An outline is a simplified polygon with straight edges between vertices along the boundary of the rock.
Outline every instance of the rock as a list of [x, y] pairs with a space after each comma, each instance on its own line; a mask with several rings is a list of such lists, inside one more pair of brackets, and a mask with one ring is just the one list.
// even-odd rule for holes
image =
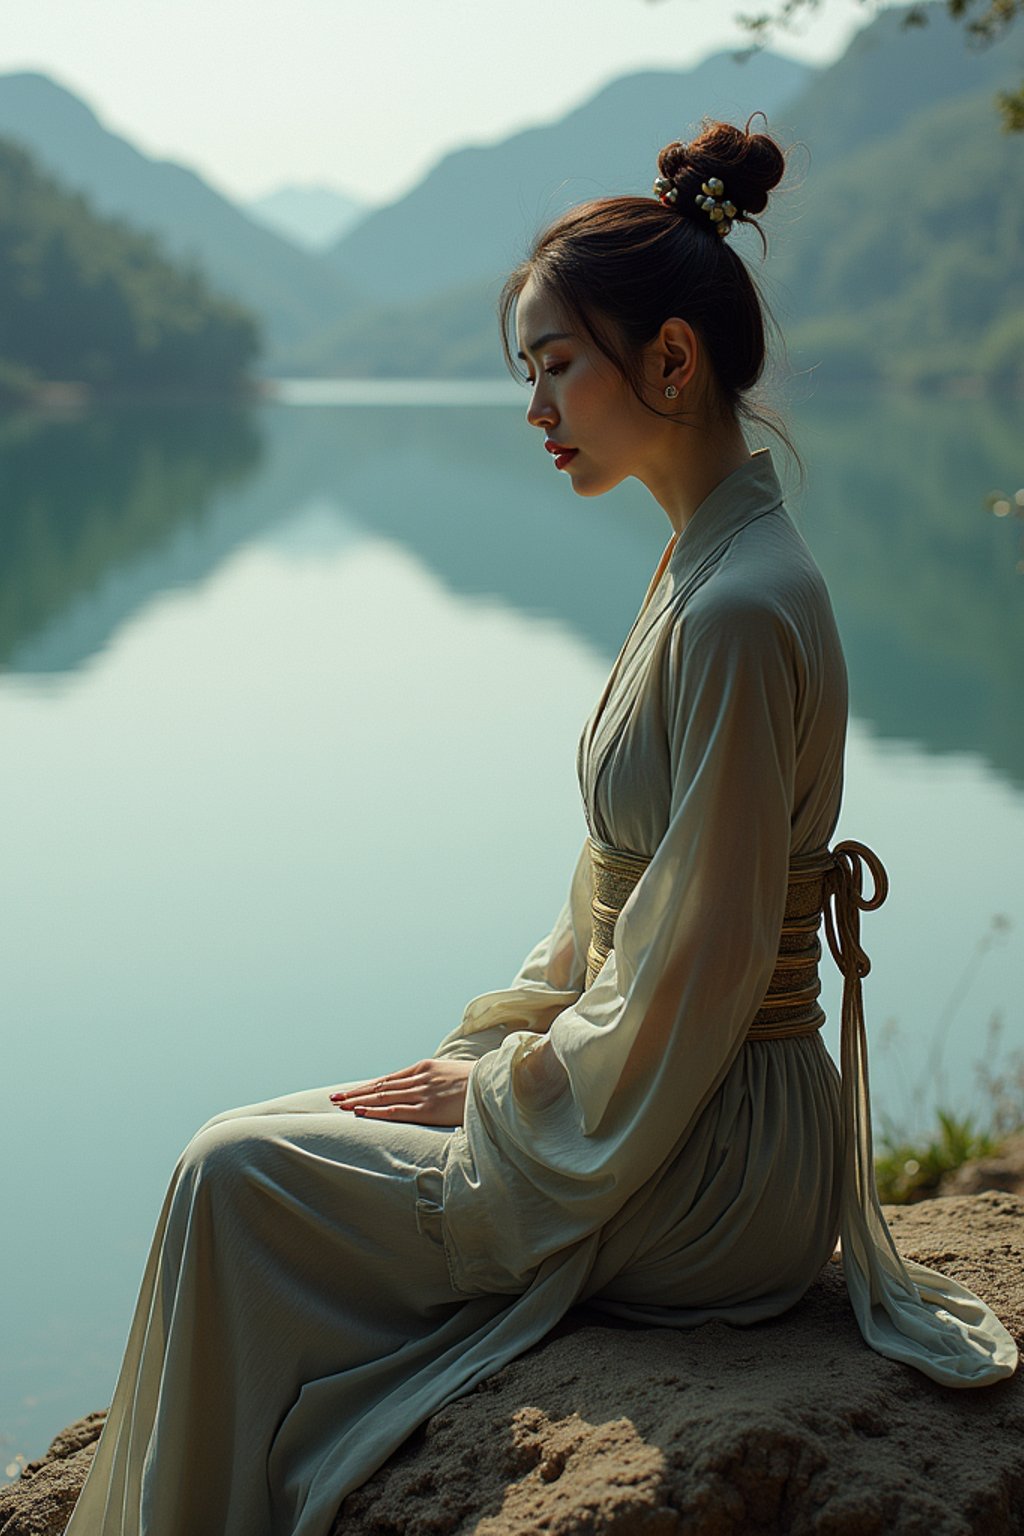
[[1024, 1195], [1024, 1132], [1005, 1139], [993, 1155], [967, 1163], [943, 1177], [938, 1191], [941, 1196], [974, 1194], [986, 1191], [1000, 1191]]
[[[912, 1369], [880, 1357], [863, 1343], [849, 1306], [839, 1262], [828, 1264], [800, 1304], [780, 1319], [743, 1329], [713, 1323], [694, 1330], [632, 1328], [578, 1308], [543, 1342], [432, 1418], [366, 1483], [344, 1500], [333, 1536], [721, 1536], [1002, 1536], [1020, 1532], [1024, 1498], [1024, 1375], [976, 1392], [942, 1388]], [[900, 1251], [957, 1278], [985, 1297], [1024, 1347], [1024, 1199], [999, 1192], [886, 1209]], [[0, 1494], [0, 1536], [60, 1536], [103, 1416], [95, 1415], [59, 1435], [47, 1456]]]
[[[1024, 1510], [1024, 1375], [976, 1392], [945, 1388], [867, 1348], [858, 1332], [838, 1262], [828, 1265], [800, 1304], [782, 1318], [746, 1329], [711, 1323], [691, 1331], [619, 1327], [579, 1308], [556, 1333], [433, 1418], [342, 1506], [334, 1536], [634, 1536], [945, 1536], [1019, 1534]], [[960, 1280], [985, 1297], [1024, 1346], [1024, 1200], [1000, 1193], [886, 1209], [900, 1251]]]
[[94, 1412], [60, 1432], [52, 1442], [45, 1456], [27, 1465], [16, 1483], [0, 1487], [0, 1536], [62, 1536], [88, 1471], [105, 1418], [105, 1412]]

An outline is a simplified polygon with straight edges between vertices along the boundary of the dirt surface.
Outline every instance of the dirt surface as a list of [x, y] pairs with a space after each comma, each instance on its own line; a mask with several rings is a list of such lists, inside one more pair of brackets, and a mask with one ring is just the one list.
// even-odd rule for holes
[[[1024, 1376], [974, 1392], [940, 1387], [918, 1372], [879, 1356], [863, 1343], [848, 1303], [840, 1263], [829, 1264], [800, 1305], [778, 1320], [744, 1329], [711, 1323], [693, 1331], [613, 1328], [580, 1311], [573, 1331], [550, 1338], [428, 1422], [365, 1486], [346, 1499], [334, 1536], [538, 1536], [752, 1536], [756, 1533], [837, 1536], [996, 1536], [1024, 1530]], [[900, 1251], [962, 1281], [988, 1300], [1022, 1345], [1024, 1338], [1024, 1200], [1004, 1194], [986, 1194], [886, 1209]]]
[[96, 1411], [62, 1430], [53, 1441], [45, 1456], [26, 1465], [19, 1480], [0, 1489], [0, 1536], [63, 1536], [64, 1529], [85, 1479], [105, 1417], [105, 1411]]
[[[341, 1509], [334, 1536], [684, 1536], [803, 1536], [1003, 1536], [1024, 1531], [1024, 1372], [997, 1386], [972, 1391], [943, 1388], [911, 1369], [879, 1356], [863, 1343], [849, 1306], [839, 1261], [827, 1266], [801, 1303], [780, 1319], [743, 1329], [712, 1323], [691, 1331], [621, 1327], [580, 1308], [539, 1345], [431, 1419]], [[941, 1199], [885, 1210], [901, 1251], [964, 1282], [988, 1300], [1024, 1348], [1024, 1198], [1001, 1192]], [[43, 1461], [30, 1465], [19, 1482], [0, 1490], [0, 1536], [60, 1536], [85, 1474], [103, 1415], [94, 1415], [62, 1432]]]

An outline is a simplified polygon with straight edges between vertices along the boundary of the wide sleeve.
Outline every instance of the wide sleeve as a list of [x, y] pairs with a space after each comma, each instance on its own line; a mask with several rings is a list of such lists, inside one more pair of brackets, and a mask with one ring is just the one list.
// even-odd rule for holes
[[[671, 806], [666, 831], [617, 921], [613, 951], [593, 984], [552, 1019], [544, 1036], [518, 1029], [475, 1065], [468, 1084], [464, 1134], [454, 1138], [445, 1173], [446, 1241], [455, 1282], [465, 1289], [509, 1290], [522, 1285], [546, 1257], [600, 1228], [686, 1137], [735, 1057], [773, 973], [786, 896], [794, 790], [797, 677], [794, 647], [785, 620], [747, 591], [690, 604], [664, 648], [662, 682], [672, 770]], [[514, 1192], [505, 1200], [493, 1198], [504, 1182]]]
[[[613, 949], [593, 984], [548, 1022], [545, 1034], [516, 1028], [469, 1073], [463, 1132], [452, 1133], [444, 1174], [443, 1234], [453, 1283], [466, 1292], [523, 1290], [541, 1269], [595, 1244], [597, 1233], [684, 1142], [736, 1057], [774, 971], [788, 882], [791, 849], [798, 720], [806, 691], [800, 656], [784, 616], [753, 596], [715, 594], [715, 601], [693, 605], [670, 638], [664, 690], [674, 778], [668, 827], [615, 924]], [[828, 938], [844, 975], [841, 1110], [845, 1153], [840, 1205], [843, 1257], [851, 1302], [864, 1338], [873, 1348], [950, 1386], [987, 1385], [1014, 1373], [1016, 1344], [988, 1305], [960, 1284], [920, 1264], [899, 1259], [874, 1190], [865, 1038], [860, 981], [868, 966], [857, 940], [855, 895], [834, 890], [841, 939]]]
[[591, 874], [588, 846], [585, 841], [576, 861], [567, 896], [550, 932], [533, 947], [507, 988], [478, 995], [467, 1004], [460, 1022], [440, 1043], [434, 1053], [435, 1058], [474, 1060], [498, 1048], [512, 1030], [527, 1030], [536, 1035], [545, 1033], [556, 1015], [577, 1000], [583, 990], [590, 933]]

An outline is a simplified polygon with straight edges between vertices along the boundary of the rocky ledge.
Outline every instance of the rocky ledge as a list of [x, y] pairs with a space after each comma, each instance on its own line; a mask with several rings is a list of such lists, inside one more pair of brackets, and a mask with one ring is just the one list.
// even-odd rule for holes
[[[948, 1389], [869, 1350], [858, 1335], [838, 1260], [828, 1265], [800, 1304], [780, 1319], [745, 1329], [712, 1323], [693, 1331], [630, 1328], [578, 1308], [542, 1343], [431, 1419], [342, 1507], [334, 1536], [731, 1536], [1008, 1536], [1024, 1529], [1024, 1370], [1008, 1382], [974, 1392]], [[1024, 1199], [1012, 1193], [989, 1192], [885, 1210], [901, 1251], [962, 1281], [986, 1298], [1024, 1349]], [[59, 1536], [81, 1486], [103, 1418], [95, 1413], [59, 1434], [46, 1456], [0, 1493], [0, 1536]]]

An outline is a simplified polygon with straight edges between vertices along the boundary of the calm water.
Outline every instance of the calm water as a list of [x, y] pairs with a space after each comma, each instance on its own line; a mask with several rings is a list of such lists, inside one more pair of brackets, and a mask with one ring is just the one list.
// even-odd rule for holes
[[[216, 1110], [298, 1088], [395, 1068], [430, 1050], [474, 993], [505, 982], [559, 908], [584, 830], [574, 775], [575, 743], [670, 530], [660, 510], [635, 483], [595, 501], [577, 499], [524, 423], [525, 392], [389, 387], [332, 402], [322, 390], [247, 411], [108, 411], [73, 420], [0, 419], [0, 863], [4, 1018], [2, 1160], [7, 1240], [0, 1311], [0, 1465], [37, 1453], [64, 1422], [107, 1401], [166, 1176], [193, 1129]], [[888, 864], [892, 895], [865, 923], [875, 1117], [925, 1123], [936, 1100], [964, 1108], [976, 1101], [975, 1064], [1024, 1048], [1024, 716], [1020, 707], [1024, 620], [1019, 521], [990, 515], [984, 495], [1024, 484], [1024, 406], [848, 397], [811, 400], [789, 414], [809, 467], [809, 489], [789, 503], [829, 579], [850, 665], [853, 711], [841, 835], [868, 841]], [[827, 963], [825, 1004], [836, 1012], [839, 986]]]

